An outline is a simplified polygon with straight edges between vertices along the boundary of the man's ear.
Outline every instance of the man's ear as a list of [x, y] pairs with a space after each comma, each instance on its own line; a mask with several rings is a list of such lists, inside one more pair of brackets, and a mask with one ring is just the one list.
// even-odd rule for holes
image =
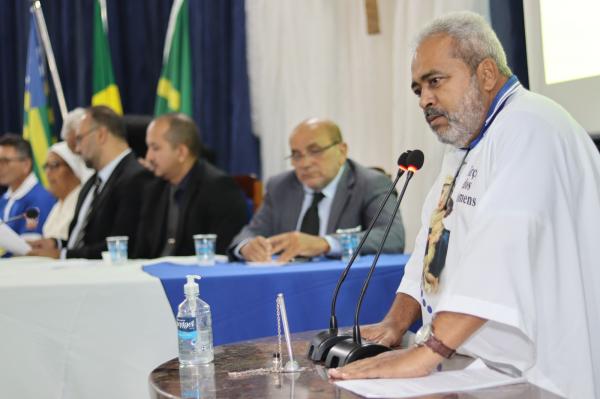
[[481, 88], [486, 91], [492, 91], [496, 86], [500, 77], [500, 73], [496, 63], [490, 58], [485, 58], [478, 66], [476, 71]]
[[109, 133], [106, 127], [102, 126], [100, 126], [99, 128], [98, 126], [97, 137], [98, 143], [101, 145], [105, 143], [108, 135]]
[[183, 144], [178, 144], [176, 151], [177, 151], [178, 160], [181, 162], [185, 161], [189, 156], [190, 152], [188, 147]]

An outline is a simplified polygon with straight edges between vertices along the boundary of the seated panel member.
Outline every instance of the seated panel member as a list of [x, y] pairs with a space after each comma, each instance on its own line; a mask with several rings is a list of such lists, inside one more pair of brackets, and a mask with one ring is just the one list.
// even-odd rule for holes
[[74, 217], [69, 228], [69, 239], [64, 241], [47, 238], [33, 242], [31, 255], [67, 258], [101, 258], [101, 252], [106, 250], [106, 236], [129, 236], [129, 252], [135, 243], [135, 234], [138, 226], [141, 204], [141, 198], [144, 194], [144, 186], [152, 179], [152, 175], [138, 163], [127, 143], [123, 119], [107, 106], [94, 106], [87, 109], [79, 125], [76, 135], [76, 150], [87, 166], [97, 171], [83, 186], [77, 201]]
[[[294, 170], [277, 175], [267, 182], [264, 202], [251, 221], [234, 239], [230, 248], [232, 255], [250, 261], [269, 261], [272, 255], [281, 253], [279, 260], [288, 261], [297, 256], [341, 255], [340, 245], [332, 235], [337, 229], [359, 227], [366, 229], [384, 197], [391, 183], [390, 179], [376, 171], [368, 169], [347, 158], [347, 146], [337, 125], [328, 120], [314, 118], [303, 121], [295, 128], [290, 138], [291, 160]], [[363, 248], [362, 253], [375, 252], [381, 240], [385, 227], [391, 216], [396, 198], [393, 194]], [[384, 247], [384, 252], [402, 252], [404, 247], [404, 230], [399, 212]]]
[[160, 179], [156, 179], [147, 189], [138, 234], [138, 239], [135, 256], [142, 258], [152, 258], [171, 255], [191, 255], [195, 254], [193, 235], [212, 233], [217, 235], [216, 253], [225, 253], [228, 245], [233, 237], [247, 221], [247, 207], [242, 192], [232, 178], [203, 159], [199, 159], [201, 145], [198, 128], [192, 119], [182, 114], [167, 114], [154, 119], [147, 129], [146, 142], [148, 147], [145, 162]]
[[[72, 153], [76, 154], [76, 133], [80, 123], [85, 113], [85, 109], [78, 107], [68, 112], [63, 121], [60, 134], [63, 141], [65, 142]], [[82, 185], [94, 174], [94, 170], [83, 165], [83, 169], [81, 170], [79, 178]]]
[[4, 185], [9, 188], [0, 198], [0, 219], [7, 220], [24, 213], [28, 209], [35, 207], [40, 211], [38, 220], [35, 226], [22, 219], [17, 220], [7, 223], [9, 227], [19, 234], [28, 233], [42, 233], [42, 227], [56, 200], [43, 186], [38, 180], [33, 171], [33, 157], [30, 143], [20, 136], [13, 134], [5, 134], [0, 139], [0, 185]]
[[43, 226], [43, 235], [46, 237], [54, 237], [63, 240], [68, 240], [68, 235], [69, 227], [74, 215], [78, 197], [82, 186], [81, 183], [82, 177], [86, 174], [88, 169], [78, 155], [73, 153], [69, 148], [65, 141], [54, 144], [49, 148], [46, 162], [44, 168], [49, 186], [49, 190], [57, 199], [46, 220]]
[[600, 295], [600, 272], [596, 240], [600, 233], [600, 158], [587, 132], [559, 105], [522, 87], [507, 65], [505, 52], [492, 29], [482, 17], [468, 11], [446, 15], [433, 21], [419, 34], [412, 60], [412, 86], [428, 124], [441, 141], [451, 145], [445, 155], [440, 172], [425, 201], [421, 215], [422, 225], [395, 300], [383, 321], [362, 329], [362, 338], [392, 346], [399, 345], [406, 330], [419, 317], [424, 323], [418, 345], [405, 350], [395, 350], [328, 371], [332, 378], [395, 378], [423, 376], [434, 371], [439, 363], [456, 351], [476, 357], [497, 368], [524, 377], [530, 382], [565, 398], [598, 398], [600, 394]]

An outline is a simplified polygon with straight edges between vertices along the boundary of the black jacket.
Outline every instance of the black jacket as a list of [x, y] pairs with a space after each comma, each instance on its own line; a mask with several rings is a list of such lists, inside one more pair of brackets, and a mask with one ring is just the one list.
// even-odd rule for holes
[[[197, 234], [205, 234], [212, 233], [217, 234], [216, 252], [223, 254], [235, 234], [243, 227], [247, 220], [247, 205], [244, 196], [232, 177], [203, 160], [199, 160], [192, 168], [188, 174], [186, 186], [180, 205], [179, 215], [174, 254], [178, 256], [193, 255], [195, 251], [192, 235]], [[169, 201], [170, 184], [162, 179], [153, 182], [148, 186], [142, 206], [141, 220], [138, 231], [136, 248], [133, 257], [144, 258], [154, 258], [160, 256], [166, 242], [167, 217]]]

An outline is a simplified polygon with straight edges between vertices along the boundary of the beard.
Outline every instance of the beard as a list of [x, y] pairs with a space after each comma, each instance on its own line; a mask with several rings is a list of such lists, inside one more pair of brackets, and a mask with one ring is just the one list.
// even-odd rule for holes
[[424, 111], [426, 118], [430, 116], [444, 116], [448, 121], [448, 125], [444, 131], [438, 130], [430, 126], [431, 130], [436, 134], [439, 140], [443, 143], [452, 145], [458, 148], [463, 148], [467, 146], [473, 137], [477, 134], [485, 114], [486, 109], [477, 79], [477, 77], [474, 73], [470, 80], [469, 85], [463, 96], [458, 102], [459, 106], [457, 110], [453, 112], [449, 112], [431, 106], [426, 108]]

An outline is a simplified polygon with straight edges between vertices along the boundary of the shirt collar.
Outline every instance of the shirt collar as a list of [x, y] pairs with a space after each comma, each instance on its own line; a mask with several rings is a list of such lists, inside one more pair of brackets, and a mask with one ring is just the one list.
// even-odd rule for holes
[[[333, 180], [324, 187], [320, 192], [327, 198], [332, 198], [336, 192], [337, 186], [342, 175], [346, 167], [345, 163], [344, 163]], [[312, 194], [316, 191], [303, 184], [304, 192], [307, 194]]]
[[468, 147], [464, 148], [470, 150], [476, 146], [484, 136], [487, 130], [497, 116], [503, 108], [508, 98], [515, 93], [520, 84], [516, 75], [512, 75], [500, 89], [494, 98], [489, 108], [483, 125], [476, 138], [469, 143]]
[[132, 151], [129, 148], [125, 150], [98, 172], [98, 176], [101, 180], [103, 185], [110, 177], [114, 170], [123, 158], [128, 155]]
[[9, 188], [5, 194], [4, 193], [5, 198], [17, 200], [25, 196], [38, 182], [37, 178], [33, 172], [31, 172], [17, 189], [13, 191]]

